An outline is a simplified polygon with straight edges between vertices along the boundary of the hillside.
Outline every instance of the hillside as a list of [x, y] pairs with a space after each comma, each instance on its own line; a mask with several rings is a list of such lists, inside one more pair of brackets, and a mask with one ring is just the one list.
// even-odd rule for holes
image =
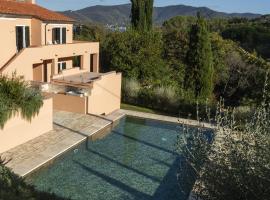
[[[129, 23], [130, 19], [129, 20], [130, 14], [130, 10], [131, 4], [124, 4], [123, 5], [107, 6], [94, 6], [74, 11], [67, 11], [61, 12], [64, 14], [75, 19], [80, 22], [93, 22], [97, 23], [106, 24], [121, 25]], [[260, 16], [259, 14], [245, 13], [230, 13], [218, 12], [210, 9], [206, 7], [196, 7], [181, 5], [174, 5], [176, 6], [156, 7], [154, 9], [154, 22], [157, 24], [161, 24], [166, 20], [178, 15], [191, 16], [195, 16], [197, 12], [201, 12], [202, 15], [208, 18], [213, 18], [218, 17], [223, 18], [242, 17], [252, 19]]]

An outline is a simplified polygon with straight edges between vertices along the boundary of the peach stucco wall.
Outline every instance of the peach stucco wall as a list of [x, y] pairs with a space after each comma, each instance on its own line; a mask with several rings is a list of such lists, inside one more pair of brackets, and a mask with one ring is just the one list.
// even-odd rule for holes
[[[0, 18], [0, 25], [1, 29], [0, 34], [0, 42], [1, 46], [0, 61], [0, 68], [13, 56], [14, 56], [17, 51], [16, 48], [16, 31], [15, 27], [18, 25], [28, 26], [31, 27], [31, 19], [27, 19], [9, 18]], [[29, 36], [32, 37], [32, 35]]]
[[87, 112], [87, 97], [81, 97], [68, 95], [60, 94], [55, 94], [53, 97], [53, 109], [63, 111], [78, 113], [82, 114], [86, 114]]
[[121, 95], [121, 81], [122, 77], [121, 73], [111, 72], [110, 73], [103, 75], [100, 80], [98, 80], [94, 81], [93, 86], [93, 90], [92, 88], [91, 94], [88, 98], [88, 113], [95, 114], [106, 114], [106, 115], [118, 109], [120, 109]]
[[38, 116], [35, 117], [29, 122], [23, 119], [18, 115], [9, 120], [2, 131], [0, 128], [0, 153], [2, 153], [14, 147], [24, 143], [37, 137], [47, 132], [52, 130], [53, 128], [52, 119], [53, 121], [52, 102], [52, 98], [44, 100], [44, 104], [39, 113]]
[[[45, 41], [47, 41], [47, 44], [51, 44], [52, 38], [52, 28], [57, 27], [66, 27], [67, 29], [67, 43], [72, 43], [73, 41], [73, 24], [54, 24], [50, 23], [48, 24], [34, 18], [14, 18], [0, 17], [0, 25], [1, 29], [0, 34], [0, 42], [2, 49], [4, 46], [5, 50], [1, 51], [0, 58], [0, 68], [11, 58], [15, 55], [17, 51], [16, 48], [16, 26], [29, 26], [30, 30], [30, 46], [36, 46], [45, 45]], [[45, 26], [46, 28], [46, 34], [45, 33]], [[46, 38], [45, 40], [45, 34]], [[73, 55], [68, 55], [71, 56]]]
[[42, 31], [41, 29], [42, 25], [42, 21], [41, 21], [37, 19], [32, 19], [31, 22], [31, 36], [32, 34], [31, 41], [31, 45], [35, 46], [39, 46], [42, 45], [42, 35], [43, 35], [41, 31]]
[[[66, 42], [68, 43], [72, 43], [73, 41], [73, 24], [50, 24], [42, 23], [41, 29], [42, 39], [42, 45], [45, 45], [45, 34], [46, 36], [46, 44], [52, 44], [52, 29], [54, 28], [61, 27], [65, 27], [67, 29], [66, 36]], [[46, 28], [46, 33], [45, 31]]]
[[95, 53], [99, 54], [99, 43], [95, 42], [90, 43], [86, 42], [84, 43], [77, 43], [57, 45], [49, 45], [38, 47], [27, 48], [21, 51], [21, 52], [1, 73], [4, 74], [10, 75], [15, 72], [19, 76], [23, 76], [27, 80], [33, 80], [33, 64], [41, 63], [45, 60], [53, 60], [52, 65], [52, 74], [58, 74], [57, 66], [58, 58], [68, 57], [72, 55], [82, 55], [84, 59], [82, 64], [84, 69], [89, 72], [90, 68], [90, 54]]

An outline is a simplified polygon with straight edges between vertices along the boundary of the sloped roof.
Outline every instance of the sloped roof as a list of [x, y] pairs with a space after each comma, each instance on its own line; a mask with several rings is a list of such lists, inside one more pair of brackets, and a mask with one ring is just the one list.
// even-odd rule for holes
[[54, 12], [39, 6], [35, 4], [21, 2], [17, 2], [4, 0], [0, 0], [0, 14], [7, 14], [25, 16], [30, 16], [39, 19], [43, 21], [48, 21], [75, 22], [75, 20], [66, 16], [63, 15], [56, 12]]

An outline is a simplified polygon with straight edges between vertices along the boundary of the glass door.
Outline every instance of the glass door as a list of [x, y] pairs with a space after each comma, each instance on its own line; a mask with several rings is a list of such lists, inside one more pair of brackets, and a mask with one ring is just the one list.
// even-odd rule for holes
[[53, 28], [52, 31], [52, 40], [53, 44], [65, 44], [66, 42], [66, 28], [64, 27], [56, 27], [58, 28]]
[[18, 52], [24, 48], [29, 47], [30, 45], [30, 35], [29, 26], [16, 26], [16, 44], [17, 50]]
[[66, 69], [66, 62], [58, 62], [58, 73], [59, 73]]

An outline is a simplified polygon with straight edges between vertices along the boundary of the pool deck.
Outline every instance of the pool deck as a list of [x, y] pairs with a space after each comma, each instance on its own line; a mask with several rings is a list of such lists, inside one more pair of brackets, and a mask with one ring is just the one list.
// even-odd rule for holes
[[113, 128], [114, 123], [126, 115], [137, 117], [176, 123], [180, 123], [195, 126], [203, 126], [207, 128], [213, 128], [208, 124], [201, 124], [196, 121], [154, 114], [125, 110], [119, 110], [109, 115], [105, 116], [86, 115], [59, 111], [54, 111], [54, 130], [44, 134], [24, 144], [18, 146], [2, 154], [1, 157], [9, 161], [6, 166], [12, 169], [17, 174], [23, 177], [32, 172], [61, 155], [62, 154], [72, 148], [99, 132], [107, 128]]

